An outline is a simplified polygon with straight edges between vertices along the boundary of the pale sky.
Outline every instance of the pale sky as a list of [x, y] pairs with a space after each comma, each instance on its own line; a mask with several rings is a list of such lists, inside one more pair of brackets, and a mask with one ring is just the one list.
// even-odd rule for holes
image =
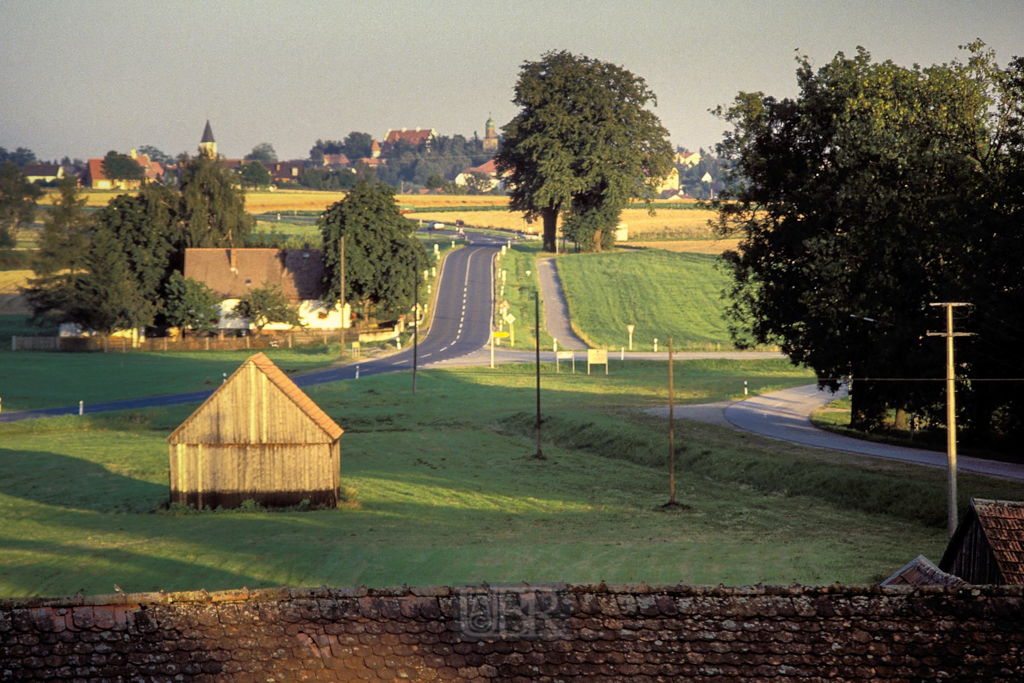
[[149, 143], [172, 155], [196, 150], [206, 119], [210, 119], [221, 154], [240, 158], [261, 141], [273, 144], [280, 159], [305, 158], [317, 138], [340, 139], [354, 129], [382, 138], [388, 128], [434, 127], [441, 135], [484, 133], [484, 122], [491, 114], [500, 127], [517, 113], [511, 99], [520, 64], [560, 48], [617, 64], [644, 78], [658, 97], [656, 112], [676, 145], [709, 148], [721, 139], [725, 125], [707, 110], [731, 101], [737, 92], [759, 90], [779, 97], [795, 95], [795, 56], [798, 50], [820, 65], [841, 51], [852, 55], [861, 44], [877, 59], [907, 65], [946, 62], [964, 54], [957, 47], [979, 37], [996, 50], [1000, 64], [1024, 52], [1024, 0], [843, 1], [823, 0], [564, 2], [559, 0], [374, 2], [293, 2], [253, 0], [154, 2], [0, 0], [0, 147], [29, 147], [41, 158], [92, 157]]

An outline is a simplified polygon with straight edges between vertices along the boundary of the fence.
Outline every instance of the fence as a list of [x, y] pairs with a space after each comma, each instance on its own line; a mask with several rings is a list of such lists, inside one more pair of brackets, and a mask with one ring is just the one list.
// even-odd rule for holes
[[[291, 348], [298, 345], [327, 344], [340, 341], [339, 330], [312, 331], [302, 330], [285, 333], [268, 333], [263, 335], [239, 337], [193, 337], [172, 339], [167, 337], [150, 338], [139, 341], [134, 348], [131, 339], [116, 337], [66, 337], [18, 336], [12, 337], [11, 351], [103, 352], [160, 351], [201, 351], [282, 348]], [[346, 329], [346, 340], [353, 341], [358, 339], [359, 329]]]

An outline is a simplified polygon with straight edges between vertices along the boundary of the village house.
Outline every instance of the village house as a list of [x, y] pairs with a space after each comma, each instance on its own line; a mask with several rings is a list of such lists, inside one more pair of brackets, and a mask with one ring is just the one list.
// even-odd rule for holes
[[130, 157], [138, 163], [143, 170], [145, 175], [144, 181], [137, 181], [115, 180], [108, 177], [103, 168], [103, 158], [92, 158], [88, 159], [85, 171], [80, 178], [80, 186], [100, 190], [134, 190], [139, 188], [142, 183], [158, 180], [163, 175], [165, 171], [162, 165], [152, 160], [146, 155], [139, 155], [133, 148], [130, 152]]
[[422, 145], [429, 150], [431, 143], [436, 139], [437, 135], [435, 129], [409, 129], [403, 128], [399, 130], [388, 129], [383, 142], [380, 146], [381, 153], [385, 154], [389, 153], [392, 147], [399, 141], [404, 141], [417, 148]]
[[[311, 329], [340, 329], [342, 322], [341, 312], [337, 304], [329, 305], [322, 301], [325, 271], [321, 251], [313, 249], [284, 250], [268, 248], [192, 248], [185, 251], [184, 276], [205, 283], [221, 299], [219, 328], [223, 330], [247, 330], [253, 328], [249, 322], [233, 315], [234, 307], [251, 289], [275, 285], [279, 286], [285, 298], [296, 307], [304, 327]], [[263, 328], [270, 331], [292, 329], [286, 324], [272, 323]]]
[[454, 177], [454, 181], [456, 185], [465, 186], [469, 183], [469, 179], [475, 174], [479, 174], [486, 177], [488, 184], [487, 191], [499, 186], [501, 179], [499, 176], [495, 161], [492, 159], [478, 166], [467, 168]]
[[64, 177], [64, 171], [63, 167], [57, 164], [30, 164], [25, 166], [21, 169], [27, 181], [31, 183], [35, 182], [48, 183], [54, 182]]
[[194, 412], [169, 437], [170, 502], [201, 508], [236, 507], [248, 500], [267, 506], [291, 506], [307, 501], [311, 504], [336, 507], [340, 498], [340, 454], [339, 439], [344, 431], [264, 354], [258, 353], [249, 358]]

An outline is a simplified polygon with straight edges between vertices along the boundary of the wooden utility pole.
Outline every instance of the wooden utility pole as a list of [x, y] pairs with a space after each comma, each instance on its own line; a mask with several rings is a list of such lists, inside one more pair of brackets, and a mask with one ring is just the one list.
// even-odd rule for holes
[[541, 385], [540, 374], [540, 356], [539, 333], [539, 289], [535, 294], [535, 350], [536, 380], [536, 429], [537, 451], [533, 457], [536, 459], [546, 459], [542, 452], [541, 439], [541, 394], [540, 389]]
[[954, 337], [972, 336], [971, 333], [955, 332], [953, 324], [953, 308], [973, 305], [968, 303], [943, 302], [928, 304], [933, 307], [946, 307], [946, 332], [927, 332], [927, 336], [938, 336], [946, 338], [946, 348], [947, 431], [948, 483], [948, 537], [952, 537], [958, 524], [957, 497], [957, 458], [954, 346]]
[[340, 301], [341, 335], [341, 356], [344, 357], [346, 340], [346, 335], [345, 292], [345, 237], [341, 236], [339, 242], [340, 274], [340, 293], [339, 297]]
[[674, 424], [674, 397], [673, 358], [674, 352], [673, 343], [673, 339], [671, 336], [669, 339], [669, 477], [670, 493], [669, 506], [676, 506], [675, 493], [675, 475]]
[[413, 312], [414, 334], [413, 362], [412, 385], [412, 393], [416, 395], [417, 384], [418, 346], [418, 315], [419, 311], [418, 296], [418, 282], [419, 278], [418, 259], [418, 249], [414, 258], [414, 276], [413, 280], [414, 288], [414, 307]]

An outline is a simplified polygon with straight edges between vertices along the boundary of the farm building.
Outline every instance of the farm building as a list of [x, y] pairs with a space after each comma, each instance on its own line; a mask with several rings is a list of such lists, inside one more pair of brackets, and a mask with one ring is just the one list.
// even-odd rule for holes
[[[251, 289], [269, 285], [278, 285], [286, 299], [297, 308], [300, 319], [306, 329], [340, 329], [343, 319], [338, 304], [330, 305], [322, 300], [324, 293], [323, 281], [325, 270], [321, 251], [313, 249], [284, 250], [263, 248], [187, 248], [185, 252], [184, 276], [204, 283], [221, 298], [219, 322], [219, 329], [247, 329], [251, 327], [250, 322], [232, 315], [234, 307]], [[288, 324], [272, 323], [264, 328], [269, 331], [291, 329]]]
[[972, 499], [969, 507], [948, 545], [939, 566], [942, 571], [952, 574], [971, 584], [1024, 585], [1024, 502], [1019, 502]]
[[248, 359], [191, 415], [168, 437], [170, 464], [170, 501], [198, 507], [236, 507], [248, 498], [267, 506], [290, 506], [308, 500], [315, 505], [337, 506], [340, 494], [340, 458], [339, 437], [344, 431], [264, 354], [258, 353]]

